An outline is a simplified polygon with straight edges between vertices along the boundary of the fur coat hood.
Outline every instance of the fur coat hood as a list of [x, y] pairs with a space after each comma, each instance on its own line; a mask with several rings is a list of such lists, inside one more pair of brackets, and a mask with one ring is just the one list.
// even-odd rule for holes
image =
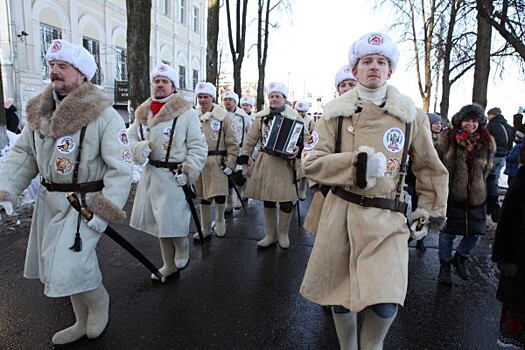
[[449, 201], [460, 203], [468, 202], [472, 206], [478, 206], [486, 203], [486, 180], [489, 172], [493, 165], [493, 161], [496, 145], [492, 135], [490, 138], [488, 145], [478, 141], [474, 147], [474, 159], [472, 168], [469, 173], [467, 165], [467, 150], [463, 147], [459, 147], [454, 137], [451, 141], [451, 133], [456, 133], [455, 127], [440, 135], [436, 147], [441, 158], [445, 166], [449, 172]]
[[27, 122], [31, 129], [37, 131], [46, 136], [57, 138], [73, 134], [92, 121], [98, 118], [105, 109], [113, 105], [112, 101], [94, 85], [90, 82], [86, 81], [68, 95], [55, 107], [55, 101], [53, 95], [53, 88], [52, 84], [48, 85], [43, 92], [30, 100], [27, 104], [26, 110], [27, 114]]
[[[382, 109], [387, 113], [402, 120], [405, 123], [410, 123], [415, 120], [417, 113], [417, 109], [411, 98], [402, 94], [394, 86], [388, 85], [387, 88], [386, 101]], [[357, 89], [353, 89], [327, 103], [323, 109], [323, 118], [327, 120], [341, 116], [352, 116], [356, 114], [361, 102], [358, 96]]]
[[151, 109], [152, 97], [148, 98], [145, 102], [138, 106], [135, 112], [135, 117], [139, 122], [141, 124], [149, 126], [147, 127], [152, 127], [160, 123], [167, 121], [172, 120], [192, 108], [192, 104], [178, 94], [174, 94], [171, 98], [168, 99], [157, 115], [153, 116]]
[[200, 106], [197, 107], [197, 110], [200, 117], [200, 121], [202, 122], [206, 122], [207, 121], [212, 117], [222, 122], [226, 117], [229, 113], [223, 108], [219, 105], [214, 103], [213, 106], [212, 110], [203, 114]]

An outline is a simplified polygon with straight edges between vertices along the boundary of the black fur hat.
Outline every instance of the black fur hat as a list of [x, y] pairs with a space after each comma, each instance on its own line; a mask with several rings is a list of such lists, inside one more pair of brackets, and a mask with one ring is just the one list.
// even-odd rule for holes
[[476, 119], [479, 123], [480, 126], [485, 126], [487, 122], [487, 118], [484, 112], [484, 108], [477, 104], [470, 104], [462, 107], [459, 112], [456, 113], [452, 118], [452, 124], [456, 127], [460, 127], [462, 122], [467, 119]]

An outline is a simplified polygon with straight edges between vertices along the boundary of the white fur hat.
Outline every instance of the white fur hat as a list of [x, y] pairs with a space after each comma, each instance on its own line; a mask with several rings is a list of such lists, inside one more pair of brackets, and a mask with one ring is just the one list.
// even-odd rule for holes
[[239, 102], [239, 98], [237, 94], [235, 92], [231, 91], [226, 91], [223, 95], [223, 99], [227, 98], [231, 98], [235, 100], [236, 106]]
[[178, 88], [178, 76], [175, 70], [175, 69], [168, 65], [161, 63], [156, 66], [150, 73], [150, 80], [152, 81], [157, 77], [164, 77], [169, 79], [176, 88]]
[[352, 73], [352, 68], [348, 65], [344, 65], [344, 66], [340, 68], [340, 69], [335, 76], [335, 87], [338, 88], [340, 83], [346, 80], [352, 80], [357, 81], [357, 80]]
[[240, 104], [248, 104], [252, 106], [252, 107], [255, 106], [256, 101], [255, 100], [253, 97], [249, 96], [243, 96], [240, 100]]
[[46, 59], [48, 63], [57, 60], [66, 62], [72, 65], [85, 76], [88, 80], [92, 79], [97, 69], [97, 66], [94, 58], [91, 53], [81, 46], [72, 44], [66, 41], [59, 39], [54, 39], [51, 43], [46, 55]]
[[195, 90], [195, 94], [196, 92], [197, 96], [201, 94], [207, 94], [213, 97], [214, 99], [216, 96], [216, 90], [215, 86], [211, 83], [207, 82], [200, 82], [196, 85]]
[[294, 106], [295, 110], [300, 111], [307, 112], [309, 109], [310, 108], [309, 103], [308, 101], [297, 101]]
[[283, 94], [283, 95], [286, 99], [288, 96], [288, 88], [283, 84], [279, 82], [270, 82], [266, 87], [266, 92], [268, 96], [273, 93], [277, 92]]
[[396, 44], [385, 34], [377, 32], [373, 32], [365, 35], [353, 43], [348, 54], [349, 66], [353, 69], [359, 60], [365, 56], [373, 54], [378, 54], [384, 56], [389, 60], [392, 71], [393, 73], [397, 66], [400, 54]]

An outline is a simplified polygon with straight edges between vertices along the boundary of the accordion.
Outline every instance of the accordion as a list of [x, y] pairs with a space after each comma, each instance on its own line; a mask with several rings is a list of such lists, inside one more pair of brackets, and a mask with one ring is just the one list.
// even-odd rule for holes
[[265, 141], [262, 147], [262, 151], [272, 155], [280, 156], [285, 158], [291, 155], [300, 137], [303, 130], [304, 123], [299, 120], [293, 120], [280, 115], [275, 115], [269, 130]]

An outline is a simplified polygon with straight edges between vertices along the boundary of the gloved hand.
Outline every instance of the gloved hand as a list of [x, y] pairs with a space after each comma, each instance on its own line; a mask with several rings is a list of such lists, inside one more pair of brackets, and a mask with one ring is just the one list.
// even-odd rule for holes
[[141, 154], [144, 159], [147, 159], [149, 156], [151, 152], [151, 150], [149, 146], [145, 146], [147, 147], [144, 147]]
[[13, 204], [9, 201], [0, 201], [0, 211], [3, 209], [8, 216], [12, 215], [14, 210], [13, 209]]
[[386, 165], [387, 161], [385, 155], [381, 152], [376, 152], [369, 156], [368, 155], [367, 162], [367, 166], [366, 177], [367, 179], [372, 178], [384, 177], [386, 170]]
[[513, 263], [498, 263], [497, 266], [502, 276], [511, 277], [515, 275], [517, 272], [517, 265]]
[[421, 217], [415, 220], [414, 220], [410, 227], [410, 238], [414, 239], [415, 240], [419, 240], [423, 238], [427, 235], [429, 230], [429, 226], [425, 219]]
[[105, 231], [108, 225], [106, 221], [95, 214], [96, 215], [93, 215], [92, 219], [87, 222], [88, 227], [97, 232], [102, 233]]
[[223, 173], [228, 176], [230, 176], [232, 173], [232, 169], [228, 167], [226, 167], [223, 169]]
[[175, 182], [176, 180], [177, 185], [182, 186], [186, 185], [188, 182], [188, 176], [186, 173], [182, 173], [174, 176]]

